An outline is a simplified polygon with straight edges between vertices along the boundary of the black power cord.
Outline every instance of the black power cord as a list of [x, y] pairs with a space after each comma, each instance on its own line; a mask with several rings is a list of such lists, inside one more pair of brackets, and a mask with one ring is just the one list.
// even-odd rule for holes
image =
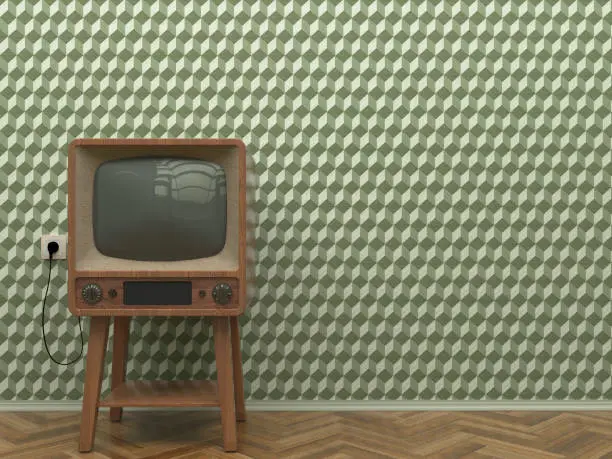
[[49, 349], [46, 338], [45, 327], [45, 313], [46, 301], [49, 289], [52, 269], [53, 254], [59, 251], [59, 246], [57, 242], [53, 241], [48, 244], [47, 248], [49, 253], [49, 268], [48, 279], [43, 302], [42, 319], [43, 342], [47, 353], [52, 361], [57, 364], [67, 366], [75, 363], [82, 357], [84, 345], [83, 335], [80, 316], [78, 317], [78, 321], [80, 333], [81, 349], [78, 356], [73, 360], [66, 362], [60, 362], [53, 357]]

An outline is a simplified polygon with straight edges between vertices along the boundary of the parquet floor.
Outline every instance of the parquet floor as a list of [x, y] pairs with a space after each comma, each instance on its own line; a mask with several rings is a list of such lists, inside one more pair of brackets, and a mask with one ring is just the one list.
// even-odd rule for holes
[[612, 412], [342, 412], [334, 413], [310, 412], [250, 412], [248, 422], [239, 426], [239, 453], [225, 454], [222, 449], [219, 414], [211, 411], [126, 412], [122, 423], [110, 423], [107, 411], [101, 411], [99, 420], [94, 453], [78, 454], [77, 448], [80, 414], [62, 412], [42, 413], [0, 413], [0, 458], [128, 458], [132, 459], [257, 458], [536, 458], [612, 458]]

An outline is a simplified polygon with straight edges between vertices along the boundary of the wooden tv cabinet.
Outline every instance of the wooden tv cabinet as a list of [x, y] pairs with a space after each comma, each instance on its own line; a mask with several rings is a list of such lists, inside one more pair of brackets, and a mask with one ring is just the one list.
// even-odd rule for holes
[[[111, 421], [121, 421], [123, 407], [198, 407], [219, 406], [221, 413], [224, 450], [237, 451], [236, 421], [246, 420], [238, 316], [243, 313], [250, 300], [253, 283], [253, 255], [252, 224], [247, 217], [253, 195], [250, 176], [251, 168], [244, 144], [239, 139], [77, 139], [70, 144], [68, 163], [68, 264], [69, 308], [74, 315], [91, 317], [87, 356], [79, 447], [80, 452], [92, 451], [99, 407], [109, 407]], [[92, 212], [93, 186], [96, 168], [107, 160], [154, 156], [203, 159], [222, 166], [225, 172], [227, 196], [227, 220], [225, 245], [219, 253], [208, 258], [162, 262], [151, 262], [113, 258], [98, 251], [94, 242]], [[192, 316], [209, 317], [213, 326], [217, 381], [126, 381], [126, 365], [128, 350], [130, 322], [133, 316]], [[111, 392], [107, 398], [100, 399], [105, 357], [111, 319], [114, 327]], [[171, 304], [155, 305], [150, 302], [160, 302], [156, 294], [165, 282], [182, 284], [182, 302], [172, 296]], [[128, 289], [132, 292], [139, 282], [138, 288], [148, 299], [135, 303], [129, 300]]]

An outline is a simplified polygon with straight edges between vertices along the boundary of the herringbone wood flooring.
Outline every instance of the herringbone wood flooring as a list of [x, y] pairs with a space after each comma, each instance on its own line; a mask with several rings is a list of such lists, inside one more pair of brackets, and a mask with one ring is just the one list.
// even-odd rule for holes
[[382, 412], [299, 413], [295, 412], [250, 412], [248, 422], [239, 426], [239, 453], [225, 454], [222, 449], [221, 426], [218, 413], [209, 411], [126, 412], [122, 423], [110, 423], [107, 410], [100, 413], [94, 453], [78, 454], [77, 447], [80, 413], [0, 413], [0, 456], [14, 458], [128, 458], [132, 459], [255, 458], [558, 458], [612, 458], [612, 412]]

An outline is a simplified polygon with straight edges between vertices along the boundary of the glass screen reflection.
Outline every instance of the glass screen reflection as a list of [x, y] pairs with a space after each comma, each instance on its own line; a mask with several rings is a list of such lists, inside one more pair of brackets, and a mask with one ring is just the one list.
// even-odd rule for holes
[[192, 159], [138, 157], [109, 161], [100, 165], [96, 172], [94, 181], [93, 214], [94, 241], [98, 250], [105, 255], [117, 258], [150, 261], [171, 261], [210, 257], [220, 252], [224, 248], [227, 219], [227, 200], [226, 177], [221, 165], [202, 160]]

